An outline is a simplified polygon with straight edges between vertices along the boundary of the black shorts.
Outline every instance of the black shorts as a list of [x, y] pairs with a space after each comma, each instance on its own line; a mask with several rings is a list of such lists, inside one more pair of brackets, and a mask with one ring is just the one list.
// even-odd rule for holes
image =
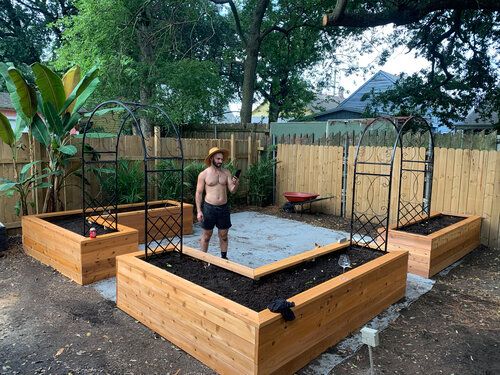
[[210, 204], [206, 202], [204, 202], [202, 207], [203, 219], [201, 223], [201, 227], [206, 230], [213, 230], [215, 225], [218, 229], [229, 229], [232, 225], [230, 219], [230, 214], [229, 207], [227, 203], [219, 206]]

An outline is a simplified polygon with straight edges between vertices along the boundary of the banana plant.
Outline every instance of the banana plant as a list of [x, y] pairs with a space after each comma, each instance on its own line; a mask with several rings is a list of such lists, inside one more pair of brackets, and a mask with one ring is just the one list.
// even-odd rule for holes
[[31, 66], [36, 87], [32, 87], [18, 70], [13, 65], [0, 64], [0, 72], [4, 78], [15, 109], [22, 124], [32, 132], [33, 136], [45, 149], [48, 159], [45, 188], [47, 188], [42, 212], [53, 211], [60, 208], [60, 201], [58, 196], [64, 181], [76, 169], [66, 170], [70, 158], [77, 153], [77, 148], [70, 142], [75, 132], [82, 115], [78, 112], [95, 90], [99, 83], [97, 67], [93, 67], [82, 78], [80, 68], [76, 66], [70, 69], [61, 77], [49, 68], [41, 63], [35, 63]]
[[25, 148], [21, 141], [22, 133], [25, 123], [19, 115], [17, 119], [14, 128], [4, 114], [0, 113], [0, 139], [10, 147], [13, 162], [14, 176], [13, 180], [0, 177], [0, 193], [12, 198], [17, 193], [19, 198], [15, 206], [16, 215], [28, 215], [28, 199], [31, 189], [36, 188], [47, 188], [49, 183], [42, 181], [48, 177], [48, 174], [39, 175], [33, 172], [33, 167], [41, 162], [39, 161], [31, 162], [23, 166], [20, 172], [18, 172], [18, 151]]

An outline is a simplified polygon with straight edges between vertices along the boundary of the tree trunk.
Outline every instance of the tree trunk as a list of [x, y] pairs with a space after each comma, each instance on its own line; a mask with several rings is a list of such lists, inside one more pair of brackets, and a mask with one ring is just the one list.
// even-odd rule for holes
[[[141, 79], [139, 91], [140, 101], [143, 104], [151, 104], [153, 89], [149, 74], [150, 70], [154, 64], [154, 53], [151, 38], [150, 24], [151, 22], [151, 10], [147, 4], [139, 16], [140, 22], [138, 26], [137, 37], [140, 50], [140, 60], [142, 64], [142, 70], [144, 75]], [[150, 125], [148, 119], [143, 116], [139, 118], [142, 133], [144, 137], [150, 137], [152, 133], [152, 130]]]
[[[148, 84], [142, 83], [141, 82], [140, 93], [140, 102], [143, 104], [151, 104], [151, 99], [152, 97], [151, 92], [151, 88], [146, 85]], [[141, 116], [139, 120], [142, 133], [144, 137], [150, 137], [152, 133], [151, 129], [151, 125], [149, 123], [148, 119], [144, 116], [144, 112], [142, 112], [143, 116]]]
[[272, 100], [270, 101], [269, 102], [269, 123], [278, 121], [280, 111], [280, 107], [278, 103], [276, 101]]
[[244, 65], [244, 76], [242, 88], [242, 105], [240, 115], [242, 124], [251, 123], [253, 99], [255, 90], [256, 74], [257, 65], [260, 42], [257, 37], [257, 39], [253, 41], [248, 40], [248, 45], [246, 49], [246, 57]]
[[251, 122], [252, 111], [252, 107], [255, 89], [257, 63], [258, 61], [258, 56], [261, 43], [261, 27], [263, 18], [270, 1], [271, 0], [259, 0], [256, 5], [251, 19], [251, 23], [245, 41], [245, 48], [246, 56], [244, 66], [244, 75], [242, 89], [242, 105], [240, 113], [241, 121], [242, 124], [246, 124]]

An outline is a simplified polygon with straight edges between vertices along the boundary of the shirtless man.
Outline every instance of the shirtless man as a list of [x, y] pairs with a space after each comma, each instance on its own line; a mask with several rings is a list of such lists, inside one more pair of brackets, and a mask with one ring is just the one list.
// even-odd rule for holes
[[[227, 202], [227, 190], [234, 194], [239, 184], [239, 179], [232, 175], [229, 170], [222, 168], [222, 163], [228, 156], [228, 151], [217, 147], [212, 147], [205, 159], [206, 169], [201, 172], [198, 177], [195, 200], [196, 200], [197, 218], [203, 228], [203, 232], [200, 241], [201, 250], [207, 252], [210, 239], [212, 235], [214, 226], [217, 226], [219, 239], [220, 243], [221, 257], [227, 260], [228, 240], [228, 231], [231, 225], [229, 208]], [[203, 194], [204, 190], [206, 194], [203, 203]]]

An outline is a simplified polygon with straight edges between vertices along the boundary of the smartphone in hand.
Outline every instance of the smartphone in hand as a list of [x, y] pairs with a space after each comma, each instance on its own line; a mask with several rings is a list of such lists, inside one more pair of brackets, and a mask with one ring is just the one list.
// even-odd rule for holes
[[234, 177], [239, 178], [241, 173], [241, 169], [238, 169], [235, 173]]

